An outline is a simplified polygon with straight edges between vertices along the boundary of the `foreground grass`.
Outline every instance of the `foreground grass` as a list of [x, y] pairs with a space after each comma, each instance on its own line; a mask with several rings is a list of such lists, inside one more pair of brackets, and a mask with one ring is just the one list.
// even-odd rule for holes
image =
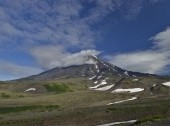
[[140, 125], [144, 124], [148, 122], [154, 122], [152, 123], [157, 122], [164, 120], [166, 120], [170, 119], [170, 117], [169, 117], [166, 115], [151, 115], [146, 117], [141, 118], [138, 120], [136, 120], [138, 121], [133, 124], [136, 125]]
[[0, 114], [3, 114], [16, 113], [27, 111], [34, 111], [32, 110], [41, 111], [50, 111], [59, 109], [59, 105], [45, 105], [47, 106], [41, 105], [34, 105], [30, 106], [25, 106], [11, 107], [1, 107], [0, 110]]
[[[91, 106], [81, 107], [79, 105], [75, 104], [76, 101], [64, 101], [67, 102], [75, 102], [71, 104], [74, 104], [75, 108], [71, 108], [69, 107], [60, 109], [60, 111], [54, 111], [52, 110], [57, 110], [61, 107], [57, 106], [46, 105], [23, 106], [19, 107], [4, 107], [0, 109], [0, 115], [4, 115], [1, 117], [3, 117], [0, 121], [0, 125], [5, 126], [31, 126], [29, 125], [38, 126], [50, 126], [61, 125], [67, 126], [72, 125], [76, 126], [80, 125], [83, 126], [105, 124], [119, 121], [134, 120], [134, 119], [139, 120], [133, 125], [140, 125], [144, 124], [144, 126], [146, 122], [160, 122], [158, 121], [169, 119], [170, 115], [170, 98], [168, 97], [162, 98], [141, 99], [134, 101], [126, 102], [121, 104], [117, 104], [108, 106], [104, 105]], [[92, 93], [94, 97], [95, 100], [102, 100], [104, 99], [99, 99], [97, 98], [97, 94], [93, 93]], [[83, 100], [83, 96], [81, 95], [82, 96], [78, 96], [75, 98], [79, 97]], [[105, 97], [101, 95], [99, 95], [98, 93], [98, 97]], [[15, 114], [19, 112], [22, 116]], [[15, 119], [13, 118], [14, 114], [15, 115]], [[61, 94], [65, 96], [67, 95], [65, 94]], [[84, 101], [84, 104], [86, 104], [86, 101]], [[79, 103], [81, 101], [79, 100], [78, 100]], [[97, 101], [92, 101], [95, 102]]]

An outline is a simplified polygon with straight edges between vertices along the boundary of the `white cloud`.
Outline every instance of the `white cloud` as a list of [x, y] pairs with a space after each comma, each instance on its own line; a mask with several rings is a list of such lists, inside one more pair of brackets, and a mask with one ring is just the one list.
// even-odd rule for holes
[[143, 51], [141, 52], [136, 52], [121, 54], [119, 54], [115, 56], [109, 56], [108, 59], [110, 62], [123, 68], [129, 70], [141, 72], [148, 73], [156, 73], [161, 72], [161, 70], [165, 68], [169, 63], [169, 60], [167, 55], [163, 53], [155, 51]]
[[[96, 25], [99, 21], [103, 21], [106, 16], [115, 12], [116, 11], [120, 11], [124, 13], [125, 17], [133, 17], [137, 15], [140, 11], [143, 6], [144, 0], [135, 1], [133, 0], [72, 0], [49, 0], [45, 1], [39, 0], [30, 0], [32, 1], [24, 0], [16, 0], [15, 3], [9, 0], [5, 0], [0, 2], [0, 22], [2, 27], [0, 30], [0, 38], [4, 38], [0, 43], [9, 42], [13, 44], [16, 40], [17, 42], [16, 46], [20, 45], [25, 46], [27, 49], [29, 44], [31, 44], [31, 46], [39, 44], [44, 44], [48, 45], [53, 44], [61, 44], [66, 47], [74, 46], [80, 49], [89, 48], [93, 48], [98, 40], [98, 33], [101, 31], [96, 30], [96, 28], [93, 29], [93, 25], [97, 26]], [[94, 5], [92, 8], [87, 8], [84, 3], [85, 2], [92, 3], [93, 1]], [[154, 3], [160, 1], [158, 0], [154, 1]], [[84, 11], [87, 12], [82, 16]], [[149, 0], [148, 3], [152, 2]]]
[[170, 48], [170, 27], [168, 28], [164, 31], [159, 33], [155, 36], [150, 39], [153, 40], [155, 45], [155, 47], [159, 48], [163, 50], [169, 50]]
[[82, 21], [80, 14], [82, 7], [79, 0], [75, 0], [71, 1], [70, 0], [48, 1], [32, 0], [34, 1], [18, 0], [15, 2], [18, 4], [12, 3], [8, 0], [5, 0], [0, 7], [0, 10], [2, 10], [0, 20], [1, 26], [0, 32], [0, 36], [5, 41], [0, 41], [4, 43], [4, 42], [14, 44], [15, 40], [18, 43], [22, 43], [21, 46], [25, 45], [26, 49], [31, 43], [31, 46], [39, 44], [47, 44], [45, 45], [52, 44], [61, 44], [67, 47], [74, 46], [81, 48], [90, 48], [94, 46], [94, 41], [95, 37], [94, 33], [88, 24]]
[[88, 55], [97, 55], [101, 52], [94, 50], [84, 50], [80, 52], [76, 53], [72, 53], [65, 51], [63, 47], [59, 46], [40, 46], [42, 47], [32, 48], [34, 49], [30, 50], [31, 54], [35, 57], [40, 65], [47, 69], [53, 68], [56, 67], [60, 67], [74, 65], [79, 65], [87, 63], [89, 63], [85, 61], [84, 57]]
[[169, 52], [170, 46], [170, 28], [168, 28], [164, 31], [163, 31], [152, 37], [151, 36], [151, 40], [153, 40], [154, 45], [148, 50], [133, 52], [126, 53], [114, 55], [115, 56], [106, 56], [106, 57], [110, 62], [123, 68], [126, 69], [134, 71], [149, 73], [165, 73], [169, 70], [165, 69], [170, 65], [170, 50]]

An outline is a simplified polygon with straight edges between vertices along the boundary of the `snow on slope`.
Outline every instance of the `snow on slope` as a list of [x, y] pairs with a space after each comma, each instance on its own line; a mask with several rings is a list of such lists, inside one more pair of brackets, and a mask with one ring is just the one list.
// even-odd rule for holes
[[132, 120], [128, 121], [125, 121], [119, 122], [107, 123], [109, 124], [97, 125], [100, 126], [110, 126], [122, 124], [134, 123], [138, 121], [136, 120]]
[[96, 79], [98, 79], [102, 78], [102, 76], [100, 76]]
[[137, 97], [132, 97], [131, 99], [127, 99], [125, 100], [119, 101], [112, 103], [106, 104], [109, 105], [116, 104], [128, 101], [131, 101], [137, 99]]
[[34, 88], [30, 88], [26, 90], [24, 91], [26, 92], [33, 91], [37, 90]]
[[[101, 83], [93, 87], [88, 87], [91, 89], [95, 89], [99, 87], [99, 86], [106, 85], [107, 84], [106, 80], [102, 80]], [[96, 84], [98, 83], [93, 82]]]
[[128, 76], [129, 76], [128, 71], [125, 71], [124, 74]]
[[99, 81], [95, 81], [94, 84], [97, 84], [98, 82]]
[[127, 89], [117, 89], [111, 92], [112, 93], [121, 93], [128, 92], [133, 93], [140, 92], [144, 90], [143, 88], [131, 88]]
[[165, 85], [163, 86], [170, 86], [170, 82], [166, 82], [161, 84]]
[[114, 86], [115, 85], [110, 85], [108, 86], [107, 86], [95, 89], [95, 90], [100, 91], [104, 91], [108, 90]]
[[89, 80], [93, 80], [96, 76], [96, 75], [90, 78], [89, 79]]
[[140, 79], [133, 79], [134, 82], [138, 81]]

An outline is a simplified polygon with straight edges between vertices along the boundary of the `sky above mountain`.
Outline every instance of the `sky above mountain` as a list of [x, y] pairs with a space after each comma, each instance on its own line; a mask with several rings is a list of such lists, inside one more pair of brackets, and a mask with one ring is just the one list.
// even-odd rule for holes
[[29, 76], [30, 75], [39, 73], [52, 68], [73, 65], [78, 65], [82, 63], [82, 57], [87, 54], [99, 55], [103, 59], [113, 64], [125, 69], [140, 72], [159, 74], [170, 74], [170, 13], [170, 0], [17, 0], [13, 1], [9, 0], [0, 0], [0, 76], [0, 80], [6, 80]]

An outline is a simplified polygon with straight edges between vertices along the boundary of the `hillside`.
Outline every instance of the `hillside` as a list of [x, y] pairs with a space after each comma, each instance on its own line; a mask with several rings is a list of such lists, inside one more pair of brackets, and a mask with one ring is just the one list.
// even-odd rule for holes
[[125, 122], [131, 120], [137, 120], [132, 124], [137, 125], [149, 125], [158, 123], [170, 122], [169, 105], [170, 83], [170, 77], [166, 76], [161, 76], [144, 73], [133, 72], [125, 70], [99, 59], [98, 57], [90, 55], [84, 58], [86, 62], [82, 65], [78, 65], [63, 67], [58, 67], [33, 76], [5, 82], [1, 82], [0, 87], [0, 125], [5, 126], [16, 126], [20, 125], [25, 126], [55, 126], [56, 124], [62, 126], [70, 125], [79, 126], [77, 125], [91, 126], [116, 122]]

